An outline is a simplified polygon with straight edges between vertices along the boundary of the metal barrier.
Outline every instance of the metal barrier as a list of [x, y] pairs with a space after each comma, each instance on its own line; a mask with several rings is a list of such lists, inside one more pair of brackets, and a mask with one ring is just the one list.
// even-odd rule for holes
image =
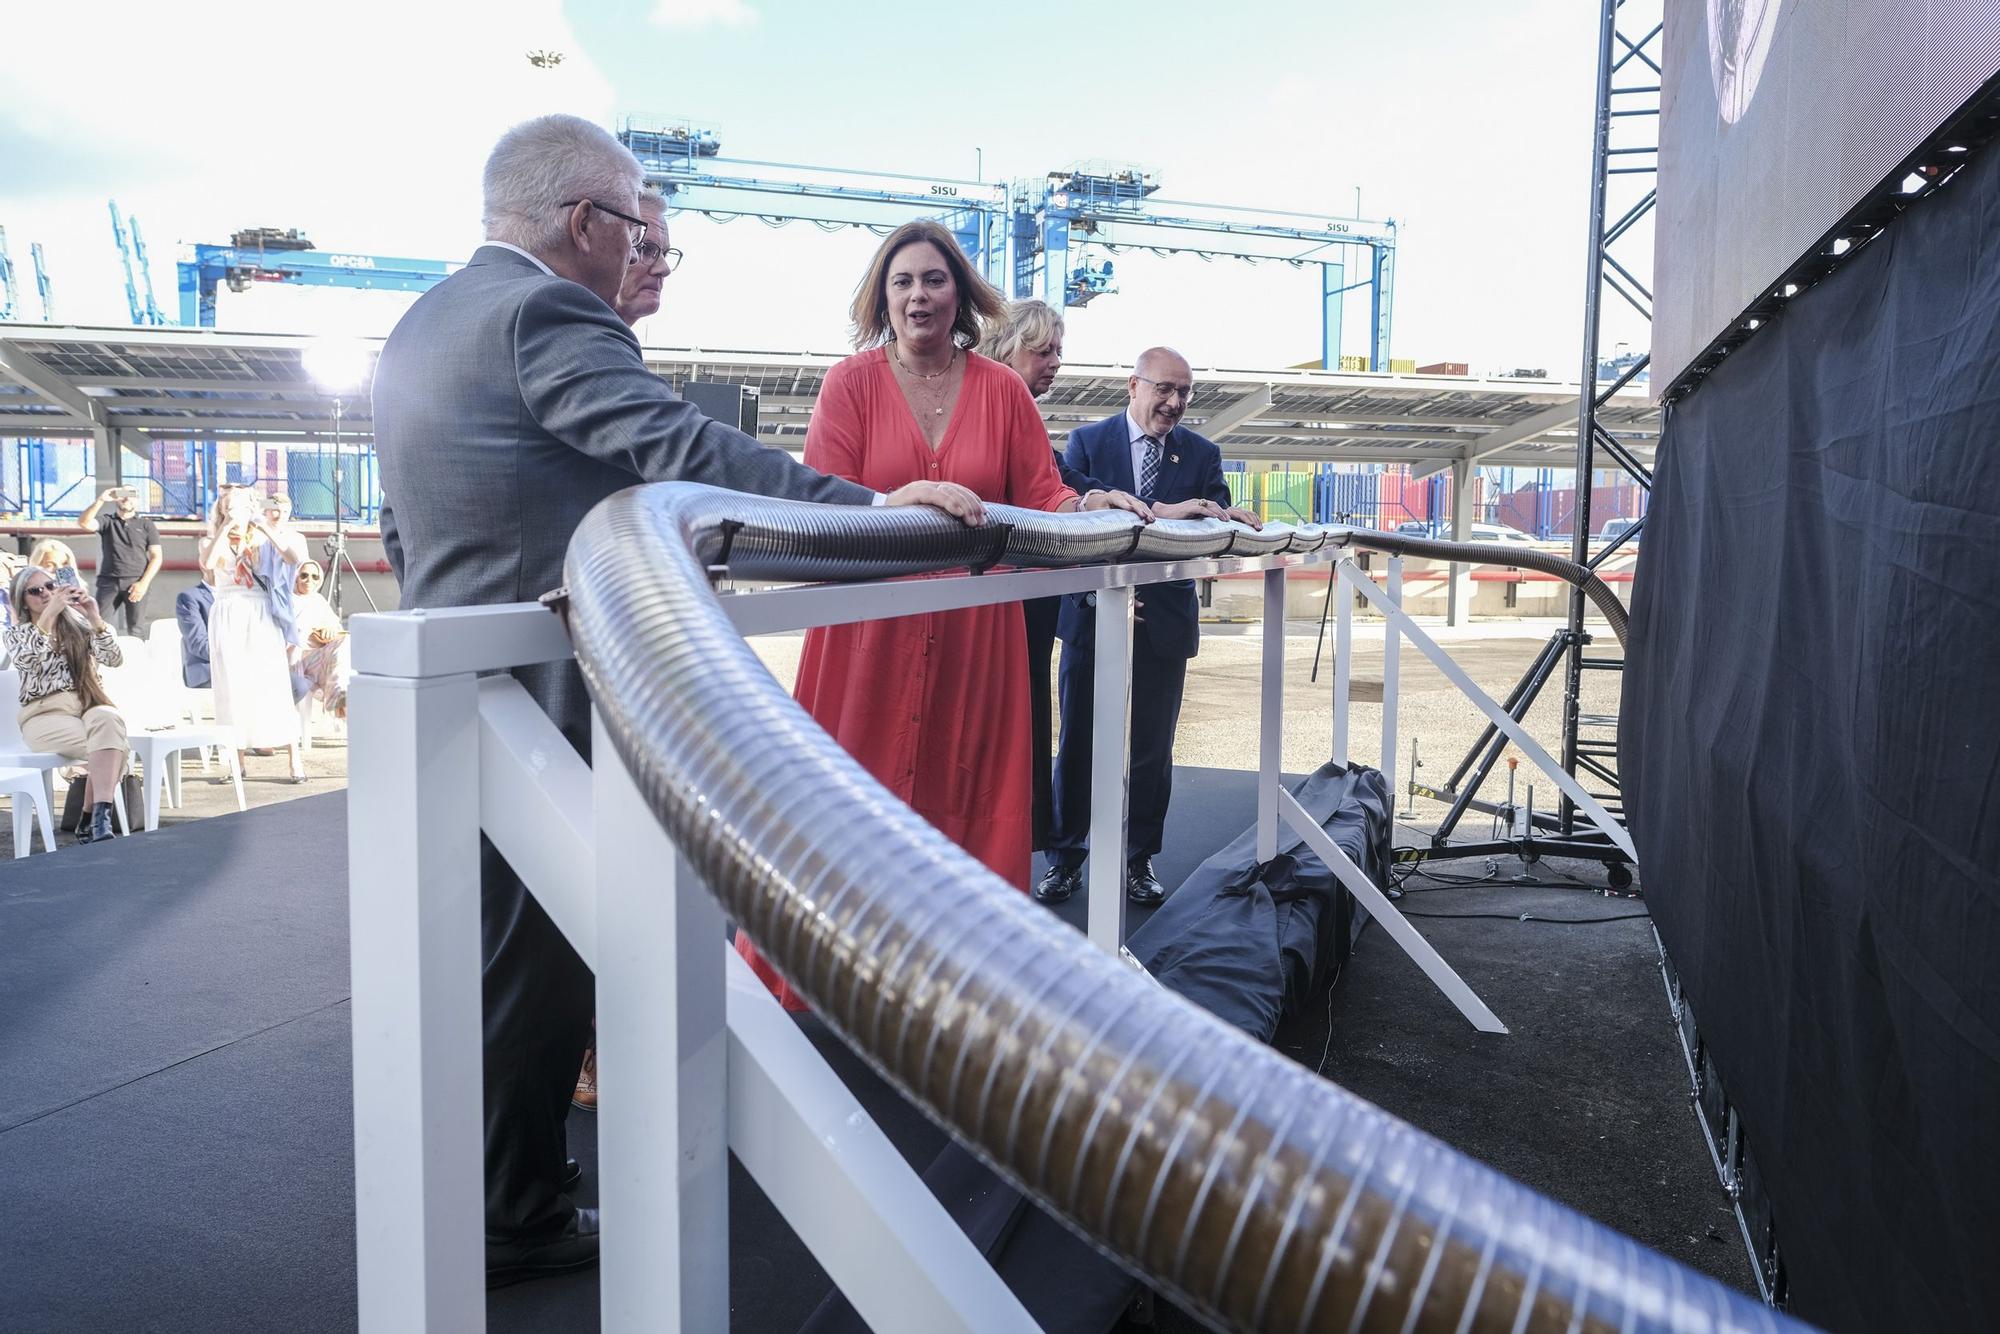
[[[1257, 814], [1259, 855], [1275, 856], [1281, 824], [1307, 840], [1470, 1022], [1487, 1032], [1505, 1027], [1281, 786], [1285, 581], [1289, 570], [1336, 561], [1341, 583], [1387, 616], [1382, 755], [1394, 765], [1400, 642], [1408, 637], [1559, 785], [1568, 777], [1399, 607], [1400, 557], [1382, 590], [1344, 554], [1366, 535], [1324, 533], [1320, 550], [711, 594], [704, 576], [723, 572], [682, 552], [663, 574], [705, 626], [724, 626], [737, 652], [693, 662], [693, 638], [648, 664], [594, 643], [595, 766], [587, 768], [512, 677], [479, 674], [570, 657], [573, 646], [553, 614], [536, 604], [356, 617], [350, 705], [350, 865], [360, 1329], [483, 1328], [478, 842], [485, 832], [598, 976], [603, 1327], [613, 1331], [728, 1327], [726, 1157], [732, 1149], [864, 1318], [877, 1330], [1011, 1330], [1031, 1327], [1025, 1312], [741, 961], [723, 945], [722, 896], [740, 921], [761, 921], [756, 874], [776, 875], [821, 923], [841, 922], [860, 892], [811, 826], [745, 825], [733, 804], [756, 774], [663, 769], [635, 736], [628, 700], [604, 695], [606, 671], [648, 701], [700, 680], [737, 693], [740, 710], [692, 722], [756, 750], [756, 725], [800, 715], [736, 637], [1093, 590], [1099, 594], [1088, 945], [923, 826], [824, 738], [775, 758], [809, 772], [826, 820], [880, 819], [884, 847], [912, 846], [950, 887], [930, 890], [930, 923], [903, 918], [895, 929], [913, 948], [972, 938], [993, 988], [936, 954], [930, 991], [870, 954], [859, 936], [805, 976], [793, 941], [758, 939], [862, 1054], [1012, 1178], [1155, 1284], [1230, 1327], [1346, 1328], [1406, 1311], [1403, 1328], [1777, 1329], [1791, 1323], [1501, 1178], [1244, 1038], [1114, 961], [1123, 932], [1122, 837], [1133, 591], [1149, 582], [1261, 571], [1265, 605]], [[1046, 1088], [1019, 1084], [1030, 1119], [1069, 1099], [1076, 1178], [1064, 1192], [888, 1050], [883, 1034], [952, 1020], [1001, 1067], [1010, 1043], [986, 1029], [1013, 1013], [1016, 1043], [1036, 1030]], [[1217, 1069], [1188, 1104], [1162, 1070], [1144, 1102], [1118, 1096], [1145, 1063], [1078, 1009], [1027, 1030], [993, 946], [1014, 939], [1083, 995], [1171, 1042], [1186, 1081]], [[1137, 1155], [1160, 1171], [1140, 1222], [1167, 1213], [1179, 1253], [1134, 1241], [1125, 1213], [1090, 1216], [1071, 1195], [1110, 1162], [1097, 1155], [1151, 1140]], [[1330, 749], [1345, 758], [1352, 626], [1342, 597]], [[578, 628], [627, 594], [615, 581], [595, 579]], [[585, 529], [631, 518], [629, 492], [599, 508]], [[1622, 830], [1579, 792], [1585, 810], [1629, 853]], [[1167, 1187], [1173, 1169], [1207, 1184], [1187, 1199]], [[658, 532], [693, 531], [695, 519], [666, 514]], [[876, 1006], [872, 1038], [854, 1023], [861, 1004]], [[649, 667], [670, 662], [680, 677], [647, 681]], [[945, 922], [962, 907], [983, 930]]]

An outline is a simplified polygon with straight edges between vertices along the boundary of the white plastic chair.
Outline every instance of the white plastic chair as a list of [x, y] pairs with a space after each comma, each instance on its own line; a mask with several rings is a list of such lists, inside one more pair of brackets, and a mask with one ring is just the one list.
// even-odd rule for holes
[[183, 669], [183, 632], [177, 619], [160, 619], [150, 623], [148, 639], [156, 672], [180, 702], [180, 716], [196, 723], [214, 717], [212, 687], [187, 687]]
[[[182, 634], [177, 620], [157, 620], [151, 623], [148, 639], [148, 667], [159, 707], [172, 716], [159, 721], [177, 726], [184, 722], [199, 727], [206, 718], [212, 718], [212, 706], [204, 709], [204, 704], [212, 702], [212, 690], [186, 687], [182, 659]], [[198, 748], [203, 774], [209, 772], [211, 745]]]
[[161, 675], [157, 659], [141, 641], [119, 637], [125, 660], [118, 668], [99, 668], [107, 692], [125, 720], [133, 756], [140, 763], [144, 794], [144, 830], [157, 830], [162, 800], [177, 809], [181, 803], [181, 754], [188, 749], [201, 750], [214, 745], [223, 749], [240, 810], [248, 809], [236, 750], [241, 741], [233, 729], [216, 724], [184, 724], [179, 693]]
[[54, 771], [71, 763], [68, 758], [57, 753], [32, 751], [21, 733], [19, 723], [19, 673], [14, 668], [0, 669], [0, 766], [37, 770], [43, 772], [45, 788], [52, 803], [54, 799]]
[[16, 859], [27, 857], [32, 850], [32, 830], [39, 823], [46, 852], [56, 850], [48, 772], [37, 768], [0, 767], [0, 796], [9, 799], [12, 817], [13, 854]]
[[247, 809], [238, 750], [240, 739], [233, 729], [212, 723], [196, 725], [181, 725], [154, 731], [130, 731], [129, 736], [135, 758], [141, 762], [144, 797], [144, 830], [151, 831], [158, 828], [163, 792], [167, 804], [179, 809], [181, 802], [181, 754], [187, 750], [215, 746], [221, 748], [234, 788], [240, 812]]
[[[55, 802], [55, 770], [78, 762], [58, 753], [29, 750], [19, 726], [19, 672], [10, 668], [0, 671], [0, 766], [40, 771], [44, 788], [52, 810]], [[123, 800], [122, 784], [113, 790], [113, 802], [121, 828], [126, 835], [132, 832]]]

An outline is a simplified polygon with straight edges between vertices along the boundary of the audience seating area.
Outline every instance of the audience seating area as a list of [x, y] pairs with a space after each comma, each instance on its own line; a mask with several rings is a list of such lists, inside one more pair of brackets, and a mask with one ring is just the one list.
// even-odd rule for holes
[[[236, 736], [229, 728], [213, 721], [213, 690], [188, 688], [182, 677], [180, 626], [173, 618], [162, 618], [151, 622], [147, 639], [118, 635], [124, 661], [117, 667], [100, 669], [104, 687], [125, 719], [144, 796], [142, 829], [157, 830], [162, 807], [180, 807], [182, 756], [189, 751], [196, 751], [204, 773], [209, 772], [212, 751], [225, 766], [233, 783], [239, 811], [247, 808]], [[56, 754], [30, 750], [20, 732], [18, 718], [19, 677], [12, 669], [0, 670], [0, 800], [6, 800], [12, 809], [15, 857], [26, 856], [33, 845], [32, 831], [39, 825], [45, 850], [54, 850], [54, 817], [61, 799], [56, 786], [57, 770], [76, 766], [76, 762]], [[132, 831], [121, 791], [113, 795], [120, 827], [127, 835]], [[301, 705], [301, 731], [309, 729], [311, 700]]]

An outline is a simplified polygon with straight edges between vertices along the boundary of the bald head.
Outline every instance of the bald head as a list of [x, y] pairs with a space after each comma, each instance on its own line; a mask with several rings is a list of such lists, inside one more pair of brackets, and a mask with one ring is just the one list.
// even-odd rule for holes
[[1141, 353], [1135, 364], [1135, 374], [1127, 381], [1132, 418], [1149, 434], [1161, 439], [1177, 425], [1191, 399], [1193, 388], [1192, 371], [1186, 359], [1169, 347], [1153, 347]]

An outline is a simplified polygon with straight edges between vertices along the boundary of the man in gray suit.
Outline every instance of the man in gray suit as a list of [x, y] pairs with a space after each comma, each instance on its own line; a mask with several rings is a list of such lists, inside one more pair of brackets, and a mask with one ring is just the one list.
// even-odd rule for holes
[[[611, 308], [645, 228], [639, 217], [641, 166], [606, 130], [574, 116], [554, 115], [517, 125], [499, 140], [483, 173], [485, 243], [458, 272], [424, 295], [400, 321], [382, 351], [374, 382], [374, 424], [384, 493], [382, 536], [407, 609], [530, 601], [561, 583], [564, 551], [577, 523], [600, 499], [638, 482], [680, 479], [829, 504], [933, 504], [973, 524], [984, 518], [977, 496], [952, 484], [917, 482], [887, 497], [811, 470], [698, 412], [645, 367], [635, 338]], [[593, 1012], [594, 984], [587, 968], [489, 842], [482, 839], [488, 1284], [493, 1286], [591, 1265], [598, 1254], [596, 1210], [576, 1210], [565, 1193], [576, 1177], [566, 1160], [564, 1123]], [[589, 699], [574, 662], [519, 669], [516, 674], [583, 756], [589, 756]]]

